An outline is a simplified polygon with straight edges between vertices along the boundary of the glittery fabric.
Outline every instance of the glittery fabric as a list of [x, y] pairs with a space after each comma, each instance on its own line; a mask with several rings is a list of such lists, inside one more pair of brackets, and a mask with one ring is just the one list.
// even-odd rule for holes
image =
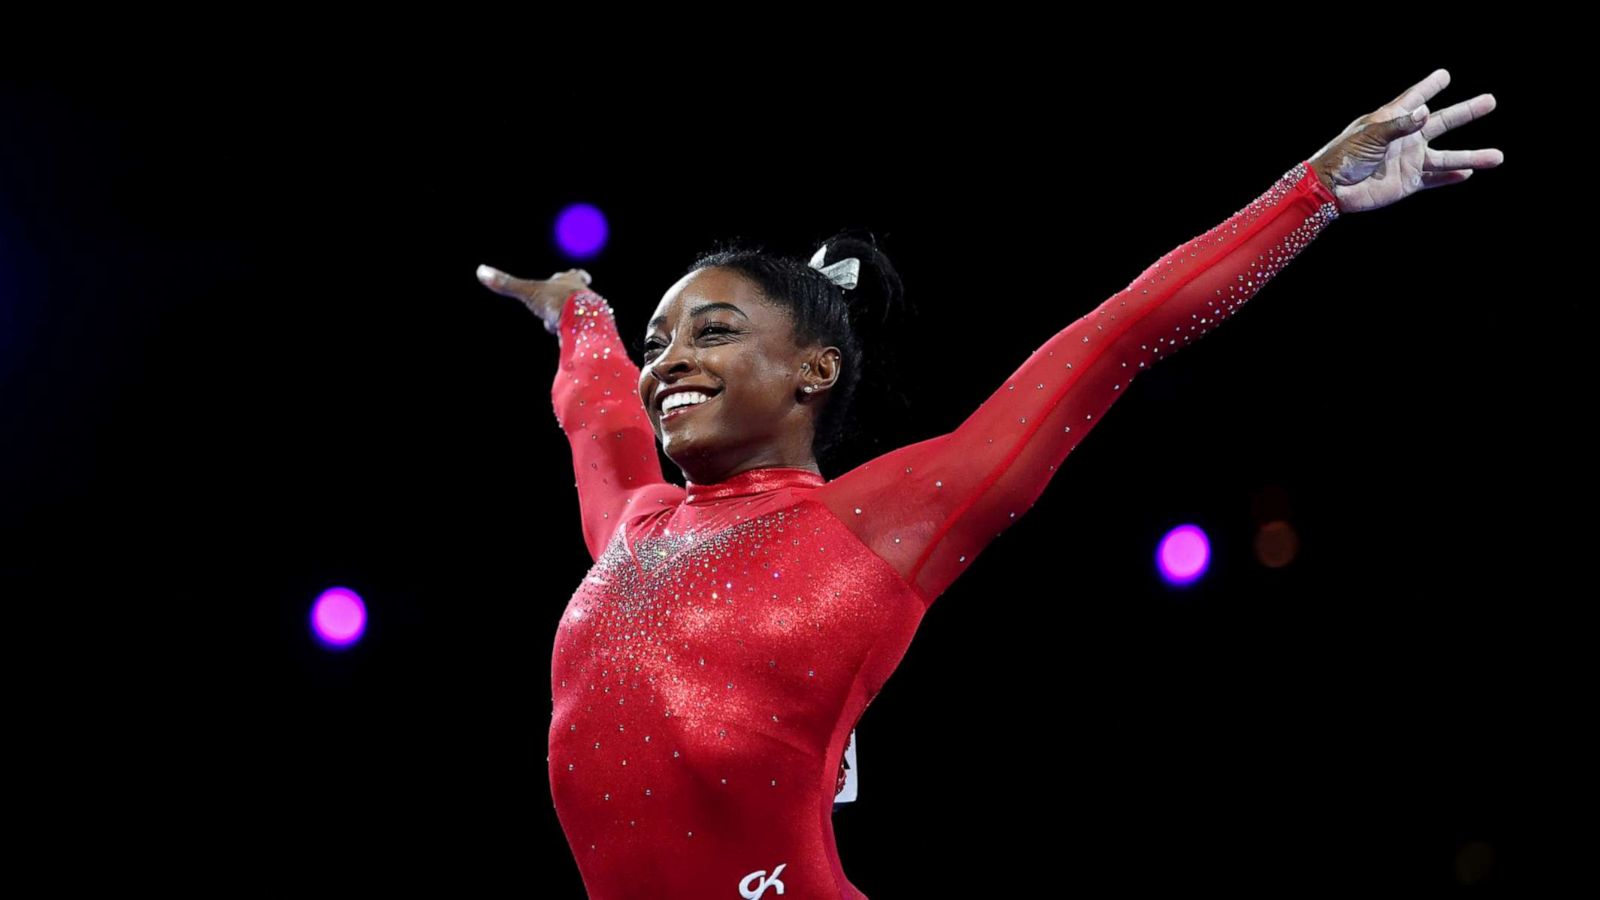
[[561, 359], [552, 392], [557, 421], [571, 443], [585, 539], [594, 564], [567, 605], [554, 641], [548, 769], [555, 808], [590, 898], [865, 898], [843, 873], [832, 827], [832, 800], [842, 784], [841, 761], [852, 730], [903, 656], [925, 611], [998, 535], [1031, 507], [1064, 459], [1140, 372], [1227, 319], [1339, 214], [1333, 198], [1302, 162], [1225, 222], [1163, 256], [1121, 291], [1047, 340], [954, 432], [888, 452], [830, 481], [804, 468], [751, 469], [716, 484], [671, 485], [660, 470], [653, 428], [638, 396], [639, 368], [628, 358], [606, 300], [588, 289], [569, 295], [560, 323]]

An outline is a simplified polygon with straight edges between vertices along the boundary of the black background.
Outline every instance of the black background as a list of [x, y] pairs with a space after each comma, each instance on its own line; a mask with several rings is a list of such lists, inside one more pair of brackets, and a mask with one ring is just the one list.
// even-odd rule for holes
[[[1545, 882], [1576, 846], [1560, 814], [1572, 802], [1574, 693], [1581, 573], [1580, 427], [1592, 406], [1580, 372], [1591, 336], [1579, 321], [1584, 258], [1554, 248], [1584, 223], [1576, 163], [1534, 144], [1552, 126], [1551, 73], [1512, 65], [1501, 52], [1425, 48], [1315, 76], [1325, 53], [1290, 41], [1227, 53], [1082, 62], [1062, 53], [986, 54], [779, 84], [721, 69], [683, 87], [644, 93], [657, 61], [614, 88], [603, 55], [547, 50], [499, 81], [336, 70], [13, 81], [1, 96], [0, 575], [13, 627], [19, 785], [29, 800], [30, 846], [77, 861], [54, 875], [284, 897], [310, 892], [583, 895], [548, 793], [549, 652], [563, 605], [587, 568], [567, 445], [549, 407], [557, 343], [524, 308], [475, 282], [479, 262], [532, 278], [581, 263], [613, 305], [630, 344], [681, 267], [717, 238], [743, 236], [800, 256], [843, 225], [877, 232], [923, 313], [903, 333], [908, 416], [872, 418], [881, 450], [949, 431], [1041, 343], [1175, 246], [1228, 217], [1359, 116], [1443, 65], [1455, 79], [1430, 109], [1492, 91], [1499, 109], [1437, 141], [1442, 148], [1502, 148], [1503, 167], [1332, 225], [1236, 318], [1135, 382], [1038, 502], [930, 611], [913, 646], [858, 731], [862, 797], [834, 817], [846, 873], [873, 898], [1050, 891], [1081, 886], [1490, 890]], [[318, 650], [305, 628], [309, 601], [334, 583], [358, 589], [373, 615], [364, 641], [341, 655]], [[1161, 533], [1192, 520], [1212, 535], [1213, 570], [1196, 589], [1164, 588], [1149, 563]], [[552, 215], [575, 200], [607, 211], [613, 238], [599, 259], [571, 262], [550, 245]], [[1263, 569], [1250, 546], [1263, 511], [1285, 514], [1303, 541], [1293, 565]]]

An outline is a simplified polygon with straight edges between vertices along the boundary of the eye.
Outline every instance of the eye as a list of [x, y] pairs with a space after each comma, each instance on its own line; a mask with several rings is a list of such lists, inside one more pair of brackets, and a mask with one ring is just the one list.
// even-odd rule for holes
[[[661, 349], [662, 345], [658, 340], [652, 338], [645, 341], [641, 346], [642, 357], [649, 359], [655, 350]], [[720, 324], [713, 323], [703, 327], [699, 333], [702, 337], [710, 333], [732, 333], [732, 329]]]

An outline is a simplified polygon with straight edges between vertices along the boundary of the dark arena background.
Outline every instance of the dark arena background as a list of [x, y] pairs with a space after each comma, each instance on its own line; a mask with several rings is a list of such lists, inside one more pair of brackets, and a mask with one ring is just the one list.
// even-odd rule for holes
[[[1502, 148], [1505, 165], [1377, 211], [1340, 217], [1233, 318], [1136, 380], [1027, 512], [930, 608], [910, 651], [858, 727], [859, 797], [833, 816], [844, 870], [874, 900], [1217, 889], [1288, 896], [1330, 890], [1522, 894], [1594, 851], [1576, 836], [1579, 733], [1594, 709], [1576, 609], [1587, 591], [1589, 350], [1583, 256], [1551, 246], [1585, 233], [1584, 162], [1545, 148], [1568, 109], [1548, 96], [1555, 74], [1512, 64], [1502, 51], [1424, 44], [1324, 77], [1286, 59], [1262, 76], [1178, 57], [1101, 67], [1038, 55], [769, 84], [734, 79], [624, 92], [531, 69], [489, 87], [365, 71], [12, 80], [0, 96], [0, 581], [10, 617], [14, 851], [65, 894], [88, 882], [217, 896], [582, 897], [583, 887], [552, 805], [546, 763], [552, 639], [587, 566], [568, 444], [550, 408], [558, 345], [528, 310], [474, 280], [480, 262], [532, 279], [583, 266], [634, 349], [660, 296], [696, 254], [735, 237], [803, 258], [840, 227], [870, 228], [900, 271], [917, 312], [900, 334], [900, 409], [869, 408], [832, 477], [878, 453], [954, 429], [1038, 346], [1173, 248], [1224, 220], [1363, 114], [1441, 66], [1454, 78], [1434, 107], [1492, 91], [1499, 108], [1437, 140], [1444, 149]], [[1209, 564], [1191, 585], [1172, 584], [1155, 564], [1162, 540], [1188, 524], [1206, 537]], [[358, 640], [337, 650], [317, 638], [312, 607], [328, 596], [359, 597], [367, 618]], [[557, 222], [580, 204], [598, 210], [608, 229], [597, 253], [582, 257], [558, 240]], [[1292, 53], [1327, 63], [1308, 35]]]

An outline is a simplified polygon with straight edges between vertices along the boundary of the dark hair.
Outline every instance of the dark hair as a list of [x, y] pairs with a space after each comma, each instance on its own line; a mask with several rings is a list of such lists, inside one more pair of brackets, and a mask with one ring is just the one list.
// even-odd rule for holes
[[[861, 260], [857, 284], [852, 290], [841, 287], [805, 259], [767, 252], [760, 247], [723, 246], [700, 256], [682, 274], [687, 275], [699, 269], [715, 267], [732, 270], [756, 283], [763, 298], [790, 313], [796, 346], [837, 346], [840, 351], [840, 370], [817, 424], [812, 449], [820, 464], [836, 452], [853, 421], [858, 386], [883, 394], [904, 409], [905, 397], [892, 386], [894, 342], [885, 339], [892, 312], [907, 309], [901, 278], [870, 232], [858, 237], [854, 229], [845, 229], [825, 241], [824, 266], [852, 256]], [[873, 353], [866, 353], [863, 346], [871, 346]]]

